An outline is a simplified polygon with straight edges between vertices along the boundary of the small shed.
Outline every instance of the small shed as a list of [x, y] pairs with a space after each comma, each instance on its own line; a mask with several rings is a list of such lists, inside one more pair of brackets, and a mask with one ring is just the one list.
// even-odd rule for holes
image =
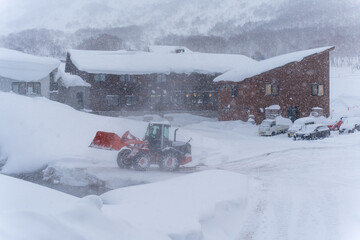
[[56, 78], [57, 89], [54, 89], [51, 94], [51, 100], [55, 100], [68, 105], [74, 108], [79, 110], [84, 109], [89, 109], [90, 103], [89, 97], [90, 93], [90, 89], [91, 85], [83, 80], [80, 76], [76, 75], [72, 75], [68, 73], [65, 73], [64, 68], [64, 64], [61, 64]]

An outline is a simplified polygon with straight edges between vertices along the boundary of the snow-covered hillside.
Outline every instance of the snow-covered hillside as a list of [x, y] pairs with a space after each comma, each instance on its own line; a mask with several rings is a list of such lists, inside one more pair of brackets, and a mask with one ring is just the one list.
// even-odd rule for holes
[[[256, 26], [269, 25], [276, 28], [292, 28], [331, 25], [342, 26], [357, 23], [359, 14], [356, 12], [359, 2], [351, 0], [342, 1], [308, 0], [298, 0], [294, 1], [284, 0], [271, 1], [267, 0], [240, 1], [228, 0], [200, 0], [196, 1], [188, 0], [140, 0], [134, 1], [122, 0], [118, 1], [110, 0], [106, 1], [98, 0], [87, 1], [81, 0], [73, 1], [69, 0], [57, 1], [34, 0], [30, 2], [18, 0], [8, 1], [3, 0], [0, 9], [0, 23], [1, 34], [33, 28], [45, 28], [72, 31], [84, 28], [96, 28], [119, 27], [138, 25], [150, 30], [156, 36], [171, 34], [189, 35], [194, 34], [225, 33], [224, 29], [233, 30], [247, 26], [243, 29], [248, 30]], [[323, 16], [333, 16], [327, 19]], [[339, 12], [343, 14], [335, 14]]]

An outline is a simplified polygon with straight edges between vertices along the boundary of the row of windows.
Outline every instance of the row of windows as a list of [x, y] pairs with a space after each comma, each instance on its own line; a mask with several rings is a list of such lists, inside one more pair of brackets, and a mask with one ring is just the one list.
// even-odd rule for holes
[[[119, 77], [119, 81], [123, 83], [126, 83], [131, 82], [132, 78], [132, 76], [130, 75], [120, 75]], [[97, 82], [105, 82], [106, 80], [106, 74], [95, 74], [94, 77], [94, 81]], [[157, 74], [157, 78], [156, 79], [158, 83], [163, 83], [167, 81], [166, 75], [164, 74]]]
[[[107, 106], [119, 106], [120, 102], [120, 97], [117, 95], [108, 95], [107, 94], [106, 99]], [[137, 100], [136, 96], [132, 95], [126, 95], [125, 98], [125, 105], [128, 106], [132, 106], [136, 105], [137, 101]]]
[[[279, 84], [275, 83], [267, 83], [269, 84], [265, 84], [265, 96], [278, 96], [279, 94]], [[324, 96], [324, 84], [312, 84], [311, 91], [311, 95], [314, 96]], [[237, 87], [238, 86], [235, 85], [231, 86], [231, 96], [233, 97], [237, 97], [238, 94]], [[229, 87], [225, 86], [221, 86], [220, 89], [226, 89]]]
[[13, 82], [12, 85], [12, 91], [15, 93], [23, 95], [41, 95], [41, 84], [38, 82]]
[[[149, 101], [150, 105], [163, 104], [167, 103], [180, 104], [215, 104], [217, 101], [217, 93], [212, 91], [208, 92], [182, 92], [180, 91], [169, 94], [165, 91], [156, 95], [154, 91], [150, 96], [150, 100]], [[119, 95], [106, 95], [106, 102], [108, 106], [119, 106], [121, 102], [121, 99]], [[138, 100], [136, 96], [132, 95], [126, 95], [123, 99], [123, 103], [128, 106], [133, 106], [137, 104]]]

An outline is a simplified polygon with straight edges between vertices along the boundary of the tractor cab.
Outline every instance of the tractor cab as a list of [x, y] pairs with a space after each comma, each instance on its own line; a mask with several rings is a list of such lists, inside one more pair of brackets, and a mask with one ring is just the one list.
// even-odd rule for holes
[[171, 144], [169, 138], [169, 130], [170, 126], [169, 124], [155, 123], [149, 123], [145, 136], [144, 140], [147, 140], [149, 143], [149, 148], [154, 151], [158, 151], [163, 149]]

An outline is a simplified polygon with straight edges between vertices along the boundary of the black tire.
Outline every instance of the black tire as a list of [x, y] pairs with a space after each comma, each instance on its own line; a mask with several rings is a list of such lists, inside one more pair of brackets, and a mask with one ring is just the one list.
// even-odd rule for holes
[[176, 171], [179, 167], [180, 163], [178, 155], [172, 152], [167, 152], [166, 154], [165, 152], [159, 163], [159, 165], [162, 170], [169, 171]]
[[275, 132], [271, 132], [273, 133], [270, 135], [275, 136]]
[[131, 152], [131, 150], [129, 149], [122, 149], [118, 154], [117, 159], [117, 163], [119, 167], [120, 168], [127, 169], [131, 168], [132, 164], [132, 159], [129, 159], [128, 157]]
[[134, 169], [140, 171], [145, 171], [150, 167], [151, 161], [151, 157], [149, 153], [143, 151], [139, 151], [134, 157], [133, 161], [132, 161]]

